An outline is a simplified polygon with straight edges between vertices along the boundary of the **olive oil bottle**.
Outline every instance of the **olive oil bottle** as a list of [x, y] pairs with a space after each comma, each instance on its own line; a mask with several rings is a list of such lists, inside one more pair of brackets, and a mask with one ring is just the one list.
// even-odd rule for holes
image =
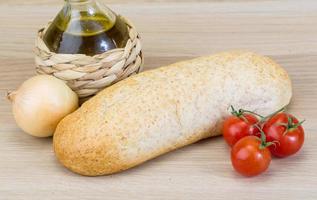
[[126, 25], [122, 19], [105, 6], [94, 0], [65, 0], [65, 4], [63, 8], [59, 13], [51, 24], [47, 29], [43, 38], [50, 51], [58, 53], [69, 54], [85, 54], [91, 56], [105, 52], [115, 48], [121, 48], [125, 46], [128, 39], [128, 30]]

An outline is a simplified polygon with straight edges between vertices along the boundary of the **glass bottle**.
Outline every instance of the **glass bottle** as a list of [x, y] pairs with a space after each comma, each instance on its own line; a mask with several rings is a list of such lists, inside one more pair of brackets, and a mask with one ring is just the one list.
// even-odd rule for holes
[[125, 46], [128, 39], [128, 30], [124, 21], [111, 10], [96, 0], [66, 0], [63, 8], [50, 25], [44, 35], [44, 41], [48, 47], [52, 52], [67, 54], [85, 54], [91, 56], [105, 52], [115, 48], [121, 48]]

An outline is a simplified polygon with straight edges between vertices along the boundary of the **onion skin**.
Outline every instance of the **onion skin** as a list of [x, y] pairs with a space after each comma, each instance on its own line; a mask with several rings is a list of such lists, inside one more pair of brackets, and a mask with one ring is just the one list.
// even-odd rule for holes
[[40, 75], [31, 78], [24, 82], [17, 91], [8, 94], [8, 99], [12, 102], [13, 114], [17, 124], [22, 130], [31, 135], [38, 137], [47, 137], [52, 136], [58, 123], [67, 115], [78, 109], [78, 95], [70, 89], [63, 81], [48, 75]]

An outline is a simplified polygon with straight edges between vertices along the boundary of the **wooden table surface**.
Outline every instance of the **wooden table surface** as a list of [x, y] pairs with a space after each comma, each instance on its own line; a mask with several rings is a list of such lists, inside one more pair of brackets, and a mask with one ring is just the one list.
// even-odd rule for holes
[[221, 137], [206, 140], [170, 153], [148, 162], [138, 167], [115, 175], [99, 177], [83, 177], [68, 171], [58, 163], [54, 156], [51, 138], [39, 139], [26, 135], [16, 126], [11, 111], [11, 107], [4, 97], [7, 90], [13, 90], [26, 79], [35, 74], [32, 50], [37, 30], [55, 15], [62, 5], [62, 0], [0, 0], [0, 176], [0, 199], [113, 199], [253, 199], [294, 199], [317, 200], [317, 22], [317, 0], [290, 1], [286, 0], [273, 1], [265, 0], [254, 1], [248, 0], [178, 0], [111, 0], [107, 2], [111, 8], [131, 19], [135, 24], [143, 37], [146, 70], [177, 61], [230, 49], [249, 49], [272, 57], [288, 71], [293, 81], [294, 96], [289, 110], [305, 120], [306, 140], [303, 150], [295, 156], [285, 159], [274, 159], [268, 172], [260, 176], [252, 178], [243, 178], [233, 171], [230, 161], [228, 148]]

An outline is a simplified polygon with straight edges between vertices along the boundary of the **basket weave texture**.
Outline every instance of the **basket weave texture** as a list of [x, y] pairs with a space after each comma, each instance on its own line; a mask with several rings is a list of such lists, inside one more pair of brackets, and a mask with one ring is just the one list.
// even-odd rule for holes
[[134, 74], [138, 73], [142, 70], [144, 61], [142, 53], [142, 47], [139, 34], [129, 20], [121, 16], [117, 16], [124, 20], [128, 28], [129, 38], [124, 48], [119, 48], [108, 51], [104, 53], [93, 56], [89, 56], [82, 54], [58, 54], [50, 51], [44, 42], [43, 37], [48, 26], [39, 30], [35, 46], [35, 56], [36, 70], [38, 74], [45, 74], [52, 75], [66, 82], [70, 88], [78, 94], [79, 98], [90, 97], [106, 87], [111, 85]]

